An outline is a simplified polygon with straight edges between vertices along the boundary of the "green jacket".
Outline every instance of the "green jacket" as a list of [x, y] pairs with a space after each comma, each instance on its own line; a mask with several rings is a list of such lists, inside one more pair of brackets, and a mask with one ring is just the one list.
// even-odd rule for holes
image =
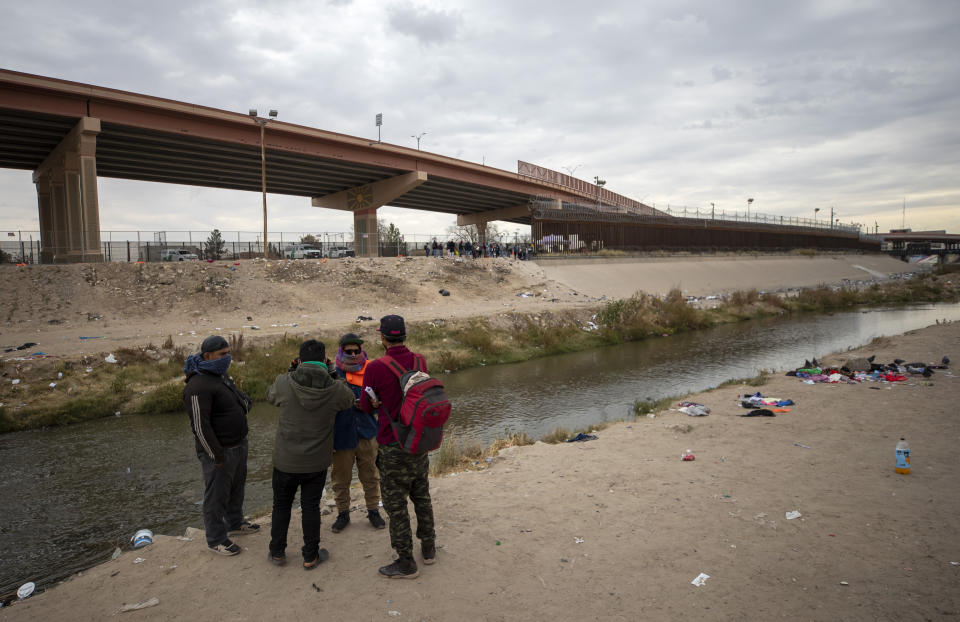
[[289, 473], [314, 473], [322, 471], [329, 467], [332, 461], [334, 421], [337, 412], [351, 407], [354, 402], [354, 394], [344, 382], [332, 379], [326, 370], [318, 366], [302, 364], [296, 370], [278, 376], [266, 394], [267, 401], [281, 409], [277, 427], [273, 457], [274, 466], [279, 471]]

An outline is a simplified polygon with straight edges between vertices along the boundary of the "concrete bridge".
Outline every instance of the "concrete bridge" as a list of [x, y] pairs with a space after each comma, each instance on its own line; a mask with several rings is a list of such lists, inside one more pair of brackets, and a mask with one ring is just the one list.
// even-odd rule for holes
[[[352, 211], [358, 256], [374, 256], [378, 247], [376, 217], [378, 207], [386, 205], [453, 214], [461, 225], [476, 224], [482, 233], [492, 219], [529, 224], [533, 201], [552, 202], [561, 211], [566, 203], [597, 203], [635, 214], [660, 215], [655, 209], [589, 183], [523, 162], [514, 173], [427, 152], [278, 121], [161, 98], [0, 69], [0, 167], [31, 170], [37, 190], [43, 262], [102, 261], [97, 183], [97, 176], [255, 191], [308, 197], [313, 206]], [[262, 148], [266, 164], [262, 169]]]

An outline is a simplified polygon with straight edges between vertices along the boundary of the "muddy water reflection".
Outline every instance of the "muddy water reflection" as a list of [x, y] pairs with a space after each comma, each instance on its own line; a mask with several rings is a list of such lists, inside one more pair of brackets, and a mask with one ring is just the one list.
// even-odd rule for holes
[[509, 430], [526, 432], [536, 439], [561, 425], [570, 428], [627, 416], [635, 400], [657, 398], [703, 390], [733, 378], [752, 377], [760, 370], [781, 370], [793, 368], [809, 358], [860, 346], [878, 336], [898, 334], [933, 323], [939, 318], [960, 319], [960, 305], [954, 304], [840, 314], [787, 320], [770, 319], [723, 326], [708, 330], [503, 366], [470, 369], [443, 377], [455, 407], [450, 427], [461, 437], [485, 443]]
[[[145, 527], [162, 534], [180, 534], [187, 525], [200, 526], [201, 475], [185, 413], [109, 418], [66, 427], [0, 435], [0, 460], [5, 470], [0, 482], [0, 595], [6, 597], [28, 579], [44, 586], [107, 558], [116, 546], [128, 547], [131, 534]], [[731, 378], [751, 376], [759, 369], [782, 369], [795, 366], [803, 359], [864, 344], [875, 336], [897, 334], [934, 323], [939, 317], [960, 320], [960, 304], [779, 321], [756, 321], [683, 335], [512, 365], [474, 369], [443, 376], [455, 406], [450, 428], [462, 437], [485, 443], [507, 430], [524, 431], [536, 438], [560, 425], [575, 427], [627, 414], [634, 400], [680, 394], [705, 388]], [[246, 511], [269, 509], [272, 442], [277, 414], [273, 408], [260, 404], [250, 415], [250, 452]]]

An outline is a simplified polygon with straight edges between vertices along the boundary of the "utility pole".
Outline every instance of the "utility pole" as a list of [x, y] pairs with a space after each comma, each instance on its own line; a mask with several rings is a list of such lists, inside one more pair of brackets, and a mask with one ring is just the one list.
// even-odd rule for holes
[[594, 177], [597, 188], [597, 200], [598, 212], [602, 208], [602, 204], [601, 191], [602, 187], [606, 184], [606, 181], [601, 179], [597, 176]]
[[272, 120], [275, 120], [278, 114], [277, 110], [269, 110], [269, 118], [258, 118], [256, 109], [250, 109], [249, 114], [254, 122], [260, 126], [261, 167], [262, 206], [263, 210], [263, 228], [264, 260], [268, 259], [267, 224], [266, 174], [265, 165], [265, 128], [267, 123]]

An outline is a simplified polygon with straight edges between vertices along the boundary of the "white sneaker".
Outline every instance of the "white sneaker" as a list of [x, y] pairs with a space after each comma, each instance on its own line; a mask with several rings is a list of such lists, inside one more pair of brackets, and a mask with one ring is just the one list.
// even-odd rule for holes
[[236, 544], [227, 539], [226, 541], [218, 545], [208, 547], [209, 550], [220, 555], [229, 556], [233, 556], [239, 554], [242, 549]]

